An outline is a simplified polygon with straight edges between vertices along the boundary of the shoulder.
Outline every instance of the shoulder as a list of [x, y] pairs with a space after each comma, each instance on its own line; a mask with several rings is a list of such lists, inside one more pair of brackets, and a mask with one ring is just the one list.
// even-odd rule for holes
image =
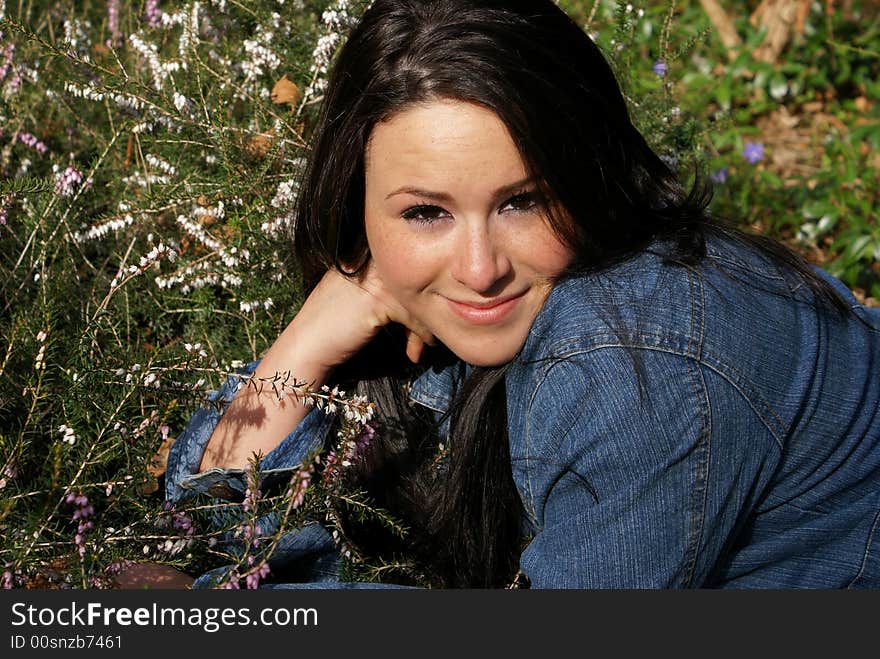
[[525, 362], [572, 355], [608, 346], [651, 347], [665, 347], [686, 353], [690, 351], [697, 329], [694, 325], [699, 300], [695, 272], [687, 267], [666, 262], [660, 250], [650, 249], [610, 268], [564, 279], [554, 287], [532, 327], [521, 354], [521, 360]]
[[524, 362], [574, 354], [607, 346], [665, 351], [700, 360], [708, 343], [720, 352], [743, 346], [742, 338], [757, 321], [771, 324], [777, 329], [788, 324], [794, 327], [800, 323], [799, 314], [811, 309], [797, 309], [798, 303], [809, 302], [812, 298], [795, 276], [783, 272], [771, 258], [754, 247], [729, 238], [713, 237], [707, 241], [707, 255], [694, 266], [672, 260], [664, 243], [654, 244], [637, 255], [603, 270], [565, 279], [555, 286], [534, 323], [521, 354]]

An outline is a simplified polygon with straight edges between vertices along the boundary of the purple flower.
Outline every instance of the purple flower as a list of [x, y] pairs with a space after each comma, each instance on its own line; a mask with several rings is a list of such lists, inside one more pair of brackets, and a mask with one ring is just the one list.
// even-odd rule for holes
[[662, 60], [656, 60], [653, 66], [653, 71], [657, 76], [661, 77], [665, 77], [668, 72], [668, 66], [666, 62]]
[[728, 175], [728, 169], [723, 167], [714, 172], [709, 177], [712, 182], [716, 184], [723, 184], [727, 181]]
[[193, 534], [193, 523], [191, 518], [182, 512], [174, 512], [172, 519], [172, 528], [183, 531], [188, 535]]
[[7, 76], [12, 64], [15, 47], [15, 43], [9, 43], [4, 50], [3, 55], [3, 63], [0, 67], [0, 82], [2, 82]]
[[107, 44], [119, 48], [122, 44], [123, 40], [119, 24], [119, 0], [107, 0], [108, 29], [112, 37]]
[[680, 160], [677, 155], [673, 154], [662, 154], [658, 157], [672, 170], [675, 171], [678, 169]]
[[[246, 577], [246, 588], [251, 589], [257, 589], [261, 580], [268, 576], [270, 569], [267, 562], [263, 561], [257, 569], [253, 569]], [[248, 562], [252, 564], [252, 560]]]
[[66, 197], [72, 196], [83, 180], [82, 174], [73, 166], [69, 166], [61, 173], [56, 173], [55, 178], [55, 194]]
[[78, 494], [70, 492], [65, 498], [65, 503], [77, 506], [77, 508], [73, 511], [72, 520], [75, 521], [79, 520], [77, 531], [74, 538], [74, 542], [80, 556], [84, 557], [86, 549], [85, 544], [85, 533], [94, 526], [93, 522], [86, 520], [94, 514], [94, 508], [89, 504], [88, 497], [84, 494]]
[[762, 142], [755, 142], [747, 141], [744, 146], [743, 151], [743, 155], [750, 164], [755, 164], [762, 160], [764, 156], [764, 146]]
[[148, 26], [152, 28], [158, 27], [161, 23], [161, 20], [163, 13], [158, 6], [158, 0], [146, 0], [144, 14]]
[[287, 494], [293, 500], [291, 505], [293, 509], [297, 508], [304, 502], [306, 493], [311, 483], [311, 471], [308, 469], [301, 469], [296, 473], [295, 482], [291, 484]]
[[44, 155], [48, 149], [46, 145], [35, 136], [33, 134], [26, 132], [19, 132], [14, 136], [18, 141], [37, 151], [40, 155]]

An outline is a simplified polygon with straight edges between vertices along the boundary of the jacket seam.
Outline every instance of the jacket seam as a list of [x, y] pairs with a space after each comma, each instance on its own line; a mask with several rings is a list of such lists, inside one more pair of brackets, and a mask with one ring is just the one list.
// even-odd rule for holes
[[[753, 395], [745, 390], [737, 380], [731, 377], [731, 373], [742, 376], [735, 368], [724, 365], [715, 364], [707, 360], [704, 355], [699, 358], [680, 349], [670, 346], [653, 346], [640, 343], [624, 343], [616, 338], [605, 343], [598, 343], [554, 355], [550, 362], [540, 374], [537, 380], [536, 391], [546, 376], [546, 371], [558, 362], [566, 360], [578, 355], [609, 348], [617, 348], [654, 351], [673, 354], [686, 359], [692, 359], [716, 373], [738, 392], [747, 403], [773, 437], [780, 449], [784, 448], [784, 438], [788, 431], [788, 425], [760, 394]], [[529, 412], [535, 395], [533, 391], [533, 395], [529, 402]], [[757, 403], [754, 398], [758, 399]]]
[[875, 516], [873, 524], [866, 543], [865, 549], [859, 571], [851, 581], [847, 585], [847, 589], [854, 588], [856, 584], [862, 577], [867, 568], [868, 560], [871, 552], [871, 548], [880, 523], [880, 511], [879, 509]]
[[[696, 461], [694, 467], [694, 483], [692, 503], [692, 518], [686, 557], [685, 587], [690, 587], [694, 578], [699, 550], [702, 540], [708, 489], [711, 447], [711, 430], [712, 426], [711, 405], [700, 365], [699, 360], [687, 360], [695, 397], [699, 406], [701, 426], [697, 442]], [[700, 280], [690, 276], [693, 304], [692, 319], [700, 318], [695, 328], [699, 334], [697, 341], [697, 355], [701, 355], [704, 323], [704, 292]]]

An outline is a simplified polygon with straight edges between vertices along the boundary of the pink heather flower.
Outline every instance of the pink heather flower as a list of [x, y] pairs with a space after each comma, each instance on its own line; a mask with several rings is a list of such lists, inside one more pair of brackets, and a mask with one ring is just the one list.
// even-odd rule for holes
[[146, 0], [144, 14], [148, 26], [152, 28], [158, 27], [161, 23], [161, 20], [163, 13], [158, 6], [158, 0]]
[[119, 0], [107, 0], [107, 5], [108, 27], [111, 37], [109, 45], [119, 48], [122, 44], [122, 34], [119, 25]]
[[7, 84], [7, 89], [9, 94], [14, 94], [18, 92], [21, 86], [22, 79], [21, 75], [18, 71], [14, 71]]
[[18, 141], [35, 150], [41, 155], [43, 155], [48, 151], [48, 147], [33, 134], [26, 132], [19, 132], [14, 136]]
[[253, 489], [250, 484], [245, 491], [243, 504], [243, 511], [249, 512], [255, 508], [262, 494], [259, 489]]
[[271, 571], [267, 562], [263, 561], [257, 570], [250, 572], [246, 577], [246, 587], [249, 589], [257, 589], [261, 580], [263, 580]]
[[183, 512], [177, 512], [173, 514], [172, 521], [172, 528], [182, 531], [187, 535], [193, 535], [194, 529], [192, 519]]
[[3, 572], [2, 579], [2, 589], [13, 589], [13, 575], [11, 571], [7, 570]]
[[123, 559], [123, 560], [112, 563], [107, 566], [104, 570], [105, 574], [110, 575], [114, 575], [120, 572], [124, 569], [136, 563], [135, 561], [130, 559]]
[[9, 462], [3, 469], [2, 475], [11, 479], [17, 478], [17, 465], [14, 459]]
[[764, 156], [764, 143], [747, 141], [744, 146], [743, 151], [743, 155], [750, 164], [755, 164], [762, 160]]
[[229, 580], [220, 587], [223, 589], [233, 589], [238, 590], [240, 589], [239, 578], [237, 574], [233, 572], [230, 576]]
[[361, 432], [356, 439], [354, 449], [351, 456], [352, 461], [361, 457], [369, 446], [376, 435], [375, 428], [369, 424], [365, 424]]
[[287, 494], [292, 498], [292, 508], [295, 509], [299, 507], [304, 502], [306, 491], [307, 491], [311, 481], [311, 471], [307, 469], [303, 469], [298, 472], [296, 481], [291, 487]]
[[3, 62], [0, 66], [0, 82], [2, 82], [6, 77], [12, 64], [13, 56], [15, 48], [15, 43], [9, 43], [5, 48], [3, 52]]
[[4, 206], [0, 206], [0, 226], [5, 226], [7, 223], [7, 219], [8, 215], [7, 210], [7, 206], [3, 205]]
[[55, 178], [55, 193], [60, 196], [65, 197], [72, 196], [83, 180], [82, 174], [73, 166], [69, 166], [61, 173], [56, 173]]
[[89, 503], [87, 496], [82, 494], [69, 493], [65, 498], [65, 503], [77, 506], [73, 513], [72, 518], [73, 521], [79, 520], [76, 534], [74, 538], [74, 543], [78, 550], [79, 556], [84, 557], [85, 553], [85, 532], [94, 527], [93, 521], [86, 520], [94, 514], [94, 509]]

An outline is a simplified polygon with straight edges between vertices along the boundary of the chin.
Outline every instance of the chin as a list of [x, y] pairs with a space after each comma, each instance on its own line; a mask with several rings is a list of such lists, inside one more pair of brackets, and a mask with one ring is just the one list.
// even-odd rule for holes
[[454, 341], [444, 343], [447, 348], [463, 361], [477, 367], [494, 367], [503, 365], [513, 360], [519, 352], [525, 341], [525, 337], [518, 341], [490, 342]]

